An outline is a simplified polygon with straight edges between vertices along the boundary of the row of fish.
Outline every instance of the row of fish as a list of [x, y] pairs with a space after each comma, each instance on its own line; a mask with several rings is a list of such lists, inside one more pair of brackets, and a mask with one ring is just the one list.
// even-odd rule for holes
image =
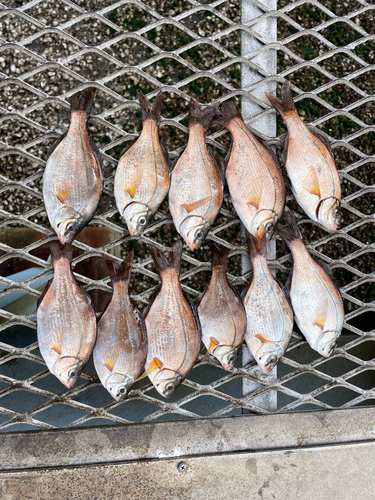
[[96, 324], [95, 313], [88, 295], [77, 283], [71, 270], [72, 248], [69, 244], [62, 246], [56, 240], [50, 243], [54, 272], [54, 278], [47, 286], [38, 303], [37, 318], [38, 339], [41, 353], [50, 371], [69, 388], [74, 385], [92, 352], [96, 370], [102, 383], [118, 402], [125, 398], [136, 381], [148, 375], [158, 392], [165, 397], [170, 397], [197, 362], [201, 340], [207, 349], [207, 354], [215, 357], [225, 370], [232, 370], [244, 339], [259, 366], [266, 372], [271, 371], [283, 355], [291, 338], [293, 325], [293, 310], [297, 324], [312, 348], [324, 356], [330, 356], [343, 327], [344, 312], [342, 300], [329, 270], [312, 258], [305, 247], [293, 214], [288, 211], [288, 223], [285, 227], [279, 224], [276, 230], [289, 246], [293, 255], [294, 265], [285, 289], [275, 279], [268, 268], [265, 232], [259, 240], [247, 232], [250, 256], [253, 267], [252, 277], [242, 297], [227, 280], [228, 249], [212, 247], [212, 275], [209, 285], [196, 306], [182, 290], [179, 277], [182, 251], [182, 241], [177, 242], [168, 256], [155, 247], [148, 247], [161, 275], [161, 283], [143, 316], [136, 308], [129, 295], [129, 283], [133, 257], [133, 252], [120, 264], [112, 260], [106, 260], [113, 287], [112, 298]]
[[[224, 101], [219, 112], [219, 103], [202, 107], [193, 97], [190, 102], [189, 123], [189, 139], [185, 149], [173, 168], [168, 153], [160, 140], [158, 127], [162, 109], [162, 94], [159, 93], [153, 105], [140, 93], [143, 126], [141, 134], [120, 158], [114, 180], [114, 193], [119, 212], [126, 222], [130, 236], [140, 236], [169, 191], [169, 208], [176, 228], [192, 251], [200, 247], [219, 212], [223, 200], [224, 184], [226, 180], [234, 207], [248, 232], [259, 240], [264, 232], [270, 238], [283, 213], [285, 201], [285, 185], [278, 161], [271, 148], [247, 128], [233, 100]], [[85, 95], [75, 94], [71, 101], [71, 122], [68, 132], [54, 145], [49, 154], [43, 179], [43, 190], [46, 209], [50, 222], [62, 244], [70, 243], [94, 215], [103, 187], [103, 167], [100, 154], [88, 133], [87, 125], [96, 89], [90, 87]], [[288, 129], [286, 144], [285, 164], [296, 200], [312, 220], [319, 222], [331, 231], [336, 231], [340, 221], [339, 207], [341, 196], [340, 183], [329, 142], [323, 133], [305, 125], [299, 116], [293, 102], [289, 82], [282, 86], [282, 100], [278, 101], [274, 96], [267, 94], [268, 99], [284, 119]], [[205, 143], [205, 132], [213, 119], [230, 131], [233, 140], [224, 166], [219, 158]]]

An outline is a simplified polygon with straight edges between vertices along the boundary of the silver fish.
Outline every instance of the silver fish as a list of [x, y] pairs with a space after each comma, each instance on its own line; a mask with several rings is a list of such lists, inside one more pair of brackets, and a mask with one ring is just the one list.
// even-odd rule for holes
[[335, 349], [343, 327], [344, 317], [344, 308], [340, 293], [335, 283], [331, 272], [328, 266], [317, 262], [312, 258], [303, 242], [296, 220], [292, 212], [287, 212], [288, 223], [286, 226], [278, 225], [277, 232], [289, 247], [292, 253], [294, 262], [292, 271], [288, 281], [290, 289], [290, 296], [297, 325], [311, 347], [327, 358]]

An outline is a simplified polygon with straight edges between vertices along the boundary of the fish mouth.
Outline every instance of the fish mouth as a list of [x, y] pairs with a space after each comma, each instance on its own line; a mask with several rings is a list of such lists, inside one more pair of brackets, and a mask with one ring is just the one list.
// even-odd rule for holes
[[71, 240], [67, 237], [63, 235], [59, 235], [59, 234], [57, 235], [59, 240], [61, 244], [61, 245], [70, 244], [71, 242]]
[[233, 371], [234, 367], [234, 365], [230, 364], [222, 363], [222, 365], [224, 369], [224, 370], [229, 371]]
[[188, 243], [189, 249], [192, 251], [199, 250], [200, 246], [196, 243], [192, 242], [194, 243]]
[[75, 382], [72, 382], [64, 381], [60, 379], [61, 382], [69, 389], [70, 389], [74, 386]]

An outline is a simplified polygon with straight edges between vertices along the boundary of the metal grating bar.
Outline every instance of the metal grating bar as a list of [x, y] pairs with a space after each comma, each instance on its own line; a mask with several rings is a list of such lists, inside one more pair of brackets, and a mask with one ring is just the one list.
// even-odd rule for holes
[[[303, 1], [274, 3], [243, 0], [243, 18], [240, 0], [215, 0], [207, 4], [196, 0], [148, 2], [139, 1], [52, 0], [46, 9], [43, 1], [5, 0], [0, 5], [0, 292], [0, 431], [36, 429], [202, 417], [212, 418], [249, 411], [259, 413], [344, 407], [371, 404], [375, 401], [374, 282], [374, 142], [374, 5], [363, 0], [351, 0], [346, 3]], [[128, 236], [117, 213], [112, 193], [113, 174], [122, 149], [140, 131], [140, 117], [134, 99], [139, 88], [152, 97], [162, 88], [166, 99], [160, 131], [173, 158], [182, 151], [187, 137], [187, 103], [191, 94], [203, 103], [232, 96], [241, 99], [248, 126], [256, 128], [279, 151], [283, 143], [285, 129], [280, 121], [275, 135], [275, 115], [264, 102], [263, 89], [272, 90], [286, 78], [292, 82], [298, 109], [306, 121], [330, 134], [343, 186], [343, 228], [334, 236], [306, 217], [288, 196], [288, 204], [300, 213], [300, 226], [311, 253], [331, 266], [341, 288], [347, 317], [341, 342], [332, 359], [323, 359], [295, 332], [291, 345], [278, 367], [278, 379], [259, 374], [251, 360], [227, 375], [212, 359], [195, 368], [171, 400], [161, 400], [148, 382], [138, 384], [124, 404], [115, 403], [101, 386], [90, 362], [76, 387], [67, 391], [48, 373], [38, 350], [35, 327], [35, 302], [51, 269], [44, 246], [52, 238], [42, 201], [41, 185], [46, 151], [68, 124], [70, 95], [93, 84], [99, 89], [89, 130], [102, 153], [107, 171], [102, 202], [89, 230], [75, 243], [79, 253], [74, 260], [76, 276], [94, 297], [100, 308], [112, 292], [102, 259], [108, 253], [120, 258], [134, 247], [137, 257], [132, 283], [133, 297], [142, 309], [160, 281], [145, 246], [150, 242], [169, 247], [176, 237], [166, 203], [161, 208], [145, 235], [137, 242]], [[239, 221], [227, 197], [209, 239], [230, 248], [230, 281], [241, 290], [247, 284], [241, 268], [241, 257], [247, 254], [241, 240]], [[208, 243], [199, 256], [184, 252], [182, 279], [184, 289], [195, 299], [205, 288], [210, 272]], [[280, 241], [276, 240], [276, 256], [269, 263], [278, 277], [284, 282], [292, 260]], [[218, 127], [210, 127], [208, 141], [223, 157], [229, 144], [229, 134]], [[32, 268], [36, 271], [19, 282], [14, 272]], [[18, 293], [23, 293], [21, 306], [12, 304]], [[271, 34], [277, 20], [278, 39]], [[277, 52], [277, 69], [273, 61]]]

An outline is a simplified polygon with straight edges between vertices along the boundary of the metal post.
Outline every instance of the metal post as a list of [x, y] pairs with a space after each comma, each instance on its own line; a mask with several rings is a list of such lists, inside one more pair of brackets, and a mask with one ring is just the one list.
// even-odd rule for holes
[[[255, 64], [267, 74], [277, 74], [277, 54], [275, 50], [269, 49], [261, 52], [252, 58], [252, 54], [264, 46], [277, 40], [277, 22], [275, 17], [268, 17], [250, 26], [252, 30], [258, 34], [261, 41], [254, 36], [244, 31], [242, 32], [241, 49], [242, 55]], [[246, 64], [242, 64], [241, 73], [241, 87], [245, 90], [249, 89], [249, 96], [242, 96], [242, 114], [245, 122], [260, 113], [263, 108], [249, 97], [253, 96], [264, 102], [264, 92], [274, 92], [276, 88], [276, 82], [262, 82], [264, 76]], [[259, 17], [267, 11], [277, 10], [277, 0], [263, 0], [264, 10], [249, 0], [242, 0], [242, 24], [246, 24]], [[276, 116], [268, 114], [251, 122], [251, 128], [269, 137], [276, 137]], [[277, 391], [268, 391], [256, 404], [268, 411], [275, 411], [277, 407]], [[260, 388], [261, 384], [252, 380], [244, 379], [243, 384], [243, 397]], [[267, 380], [267, 384], [277, 379], [277, 367], [266, 377], [259, 367], [255, 367], [250, 371], [255, 375]], [[276, 257], [276, 242], [272, 240], [267, 246], [268, 258], [273, 261]], [[249, 257], [245, 254], [242, 259], [242, 270], [243, 274], [250, 271], [251, 265]], [[249, 363], [253, 358], [246, 346], [243, 346], [243, 365]], [[245, 230], [242, 228], [243, 236]]]

